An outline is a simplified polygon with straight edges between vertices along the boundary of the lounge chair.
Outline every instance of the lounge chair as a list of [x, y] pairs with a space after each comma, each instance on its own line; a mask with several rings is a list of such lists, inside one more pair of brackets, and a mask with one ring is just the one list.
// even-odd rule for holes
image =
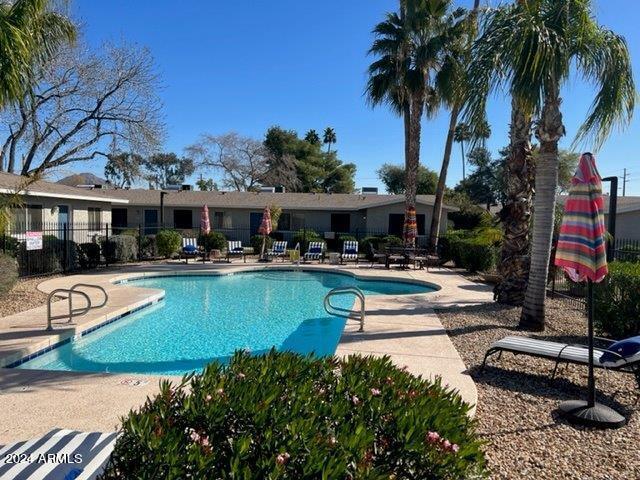
[[275, 241], [273, 244], [271, 249], [267, 250], [266, 254], [268, 258], [273, 257], [280, 257], [283, 261], [286, 254], [287, 247], [288, 241]]
[[[559, 343], [520, 336], [508, 336], [493, 343], [487, 351], [481, 368], [484, 369], [487, 359], [492, 355], [499, 353], [499, 359], [504, 351], [553, 360], [555, 364], [551, 378], [553, 380], [561, 363], [570, 363], [582, 365], [588, 365], [588, 347], [584, 345]], [[594, 348], [594, 367], [634, 374], [640, 388], [640, 350], [625, 355], [625, 347], [619, 347], [626, 343], [635, 341], [640, 349], [640, 337], [634, 337], [624, 341], [616, 342], [611, 340], [599, 339], [610, 343], [606, 349]]]
[[179, 257], [180, 259], [184, 258], [186, 263], [188, 263], [189, 258], [196, 258], [202, 254], [202, 250], [198, 247], [196, 238], [186, 237], [182, 239], [182, 246]]
[[371, 263], [370, 267], [373, 268], [374, 263], [379, 263], [379, 259], [384, 261], [382, 262], [386, 264], [387, 258], [387, 254], [383, 252], [378, 251], [374, 248], [372, 244], [369, 244], [370, 248]]
[[230, 262], [232, 256], [242, 256], [244, 262], [246, 263], [246, 258], [243, 245], [241, 241], [228, 241], [227, 252], [227, 262], [231, 263]]
[[359, 244], [358, 241], [344, 241], [343, 246], [343, 251], [340, 259], [342, 263], [349, 261], [355, 261], [356, 265], [359, 263], [358, 248]]
[[318, 260], [322, 262], [324, 261], [325, 243], [323, 242], [309, 242], [307, 253], [304, 254], [304, 261], [314, 260]]

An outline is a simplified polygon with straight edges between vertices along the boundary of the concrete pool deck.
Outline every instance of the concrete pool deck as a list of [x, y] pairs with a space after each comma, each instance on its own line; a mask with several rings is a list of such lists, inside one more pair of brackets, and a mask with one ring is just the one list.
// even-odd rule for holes
[[[472, 282], [448, 269], [415, 270], [403, 271], [393, 269], [309, 264], [302, 269], [348, 272], [364, 278], [428, 282], [441, 286], [440, 290], [426, 294], [410, 295], [379, 295], [367, 297], [365, 331], [359, 333], [356, 321], [347, 323], [336, 352], [340, 356], [358, 353], [368, 355], [389, 355], [395, 364], [425, 378], [442, 377], [442, 383], [457, 389], [466, 401], [475, 405], [477, 398], [476, 388], [463, 362], [433, 309], [456, 305], [475, 305], [492, 301], [491, 287]], [[41, 435], [56, 427], [90, 431], [109, 431], [117, 427], [120, 417], [142, 404], [147, 397], [157, 393], [159, 376], [149, 375], [65, 372], [0, 368], [0, 439], [0, 444]], [[46, 306], [39, 307], [0, 319], [0, 367], [9, 365], [18, 360], [126, 313], [132, 309], [157, 301], [163, 296], [163, 291], [112, 282], [145, 276], [232, 273], [266, 268], [260, 263], [202, 264], [187, 265], [169, 262], [165, 264], [140, 265], [44, 280], [37, 288], [47, 294], [57, 288], [68, 288], [76, 283], [96, 284], [104, 287], [110, 297], [107, 305], [76, 318], [71, 326], [56, 321], [54, 332], [46, 332]], [[54, 314], [62, 312], [67, 301], [54, 302]], [[291, 265], [275, 263], [266, 267], [270, 269], [293, 269]], [[98, 303], [101, 294], [97, 291], [83, 290]]]

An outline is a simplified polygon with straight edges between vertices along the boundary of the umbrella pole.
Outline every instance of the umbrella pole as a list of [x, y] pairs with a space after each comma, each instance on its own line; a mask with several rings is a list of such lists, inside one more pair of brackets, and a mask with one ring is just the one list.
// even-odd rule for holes
[[560, 411], [570, 423], [588, 426], [598, 428], [619, 428], [626, 424], [626, 419], [616, 411], [595, 401], [596, 394], [595, 387], [594, 364], [594, 341], [593, 322], [594, 316], [593, 283], [589, 278], [587, 286], [588, 345], [588, 394], [587, 401], [581, 400], [573, 400], [562, 402], [559, 407]]

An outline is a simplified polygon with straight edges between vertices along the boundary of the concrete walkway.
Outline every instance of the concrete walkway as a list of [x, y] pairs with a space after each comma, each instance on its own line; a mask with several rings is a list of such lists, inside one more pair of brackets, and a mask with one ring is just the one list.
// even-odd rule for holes
[[[365, 332], [359, 332], [355, 322], [347, 324], [337, 349], [336, 355], [362, 354], [389, 355], [394, 363], [424, 377], [440, 376], [443, 383], [457, 389], [467, 402], [475, 404], [477, 400], [476, 388], [463, 363], [435, 313], [434, 307], [481, 304], [492, 300], [490, 287], [474, 283], [447, 269], [408, 271], [316, 265], [305, 265], [303, 269], [350, 272], [362, 278], [393, 279], [433, 283], [442, 287], [436, 292], [417, 295], [388, 295], [368, 296]], [[40, 435], [56, 427], [80, 430], [113, 430], [119, 423], [119, 418], [157, 392], [160, 377], [149, 375], [130, 375], [24, 370], [0, 368], [0, 444]], [[58, 288], [68, 288], [78, 282], [102, 285], [110, 296], [107, 305], [75, 319], [73, 325], [56, 324], [54, 332], [45, 332], [46, 307], [41, 307], [0, 319], [0, 366], [8, 365], [25, 356], [73, 336], [140, 306], [156, 301], [163, 296], [163, 291], [122, 284], [114, 285], [114, 281], [145, 276], [199, 274], [204, 273], [221, 274], [266, 268], [263, 264], [185, 264], [169, 263], [136, 266], [57, 278], [42, 282], [37, 288], [46, 293]], [[269, 269], [292, 269], [291, 265], [269, 264]], [[101, 293], [91, 290], [83, 290], [98, 302]], [[62, 300], [55, 305], [55, 312], [62, 312], [67, 302]]]

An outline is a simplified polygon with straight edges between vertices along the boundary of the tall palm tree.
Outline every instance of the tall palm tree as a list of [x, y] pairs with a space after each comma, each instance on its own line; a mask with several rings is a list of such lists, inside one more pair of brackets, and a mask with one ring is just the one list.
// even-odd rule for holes
[[460, 144], [461, 150], [462, 171], [463, 179], [466, 179], [465, 162], [465, 142], [471, 141], [471, 131], [469, 127], [466, 123], [462, 122], [455, 127], [454, 134], [454, 141]]
[[328, 127], [324, 130], [323, 137], [323, 143], [328, 145], [327, 152], [328, 153], [330, 153], [331, 149], [331, 145], [337, 142], [337, 139], [336, 134], [333, 128], [329, 127]]
[[[590, 140], [595, 148], [600, 147], [615, 124], [626, 125], [632, 117], [636, 93], [628, 49], [624, 38], [600, 26], [593, 17], [590, 0], [521, 0], [515, 4], [497, 11], [489, 21], [482, 40], [478, 42], [476, 81], [494, 86], [506, 83], [517, 103], [516, 110], [539, 117], [534, 133], [540, 144], [540, 154], [536, 163], [534, 213], [530, 271], [520, 323], [525, 328], [544, 329], [546, 287], [551, 247], [558, 173], [558, 142], [565, 133], [561, 110], [560, 88], [567, 81], [573, 64], [580, 75], [596, 87], [597, 92], [586, 119], [578, 131], [574, 142]], [[479, 106], [485, 100], [477, 99], [474, 110]]]
[[450, 25], [448, 32], [442, 67], [439, 73], [438, 90], [450, 111], [450, 117], [443, 158], [436, 191], [430, 231], [429, 246], [432, 251], [436, 251], [439, 237], [446, 181], [458, 117], [465, 103], [465, 86], [467, 82], [466, 65], [469, 60], [471, 47], [477, 27], [477, 17], [480, 0], [474, 0], [474, 5], [472, 10], [464, 23], [460, 22]]
[[309, 143], [310, 143], [314, 145], [319, 145], [321, 140], [319, 135], [316, 131], [315, 129], [310, 129], [305, 135], [304, 139]]
[[50, 0], [16, 0], [12, 2], [0, 2], [0, 36], [1, 40], [0, 65], [0, 108], [22, 97], [30, 86], [35, 75], [35, 70], [51, 58], [60, 45], [74, 40], [76, 33], [73, 23], [63, 15], [50, 11]]

